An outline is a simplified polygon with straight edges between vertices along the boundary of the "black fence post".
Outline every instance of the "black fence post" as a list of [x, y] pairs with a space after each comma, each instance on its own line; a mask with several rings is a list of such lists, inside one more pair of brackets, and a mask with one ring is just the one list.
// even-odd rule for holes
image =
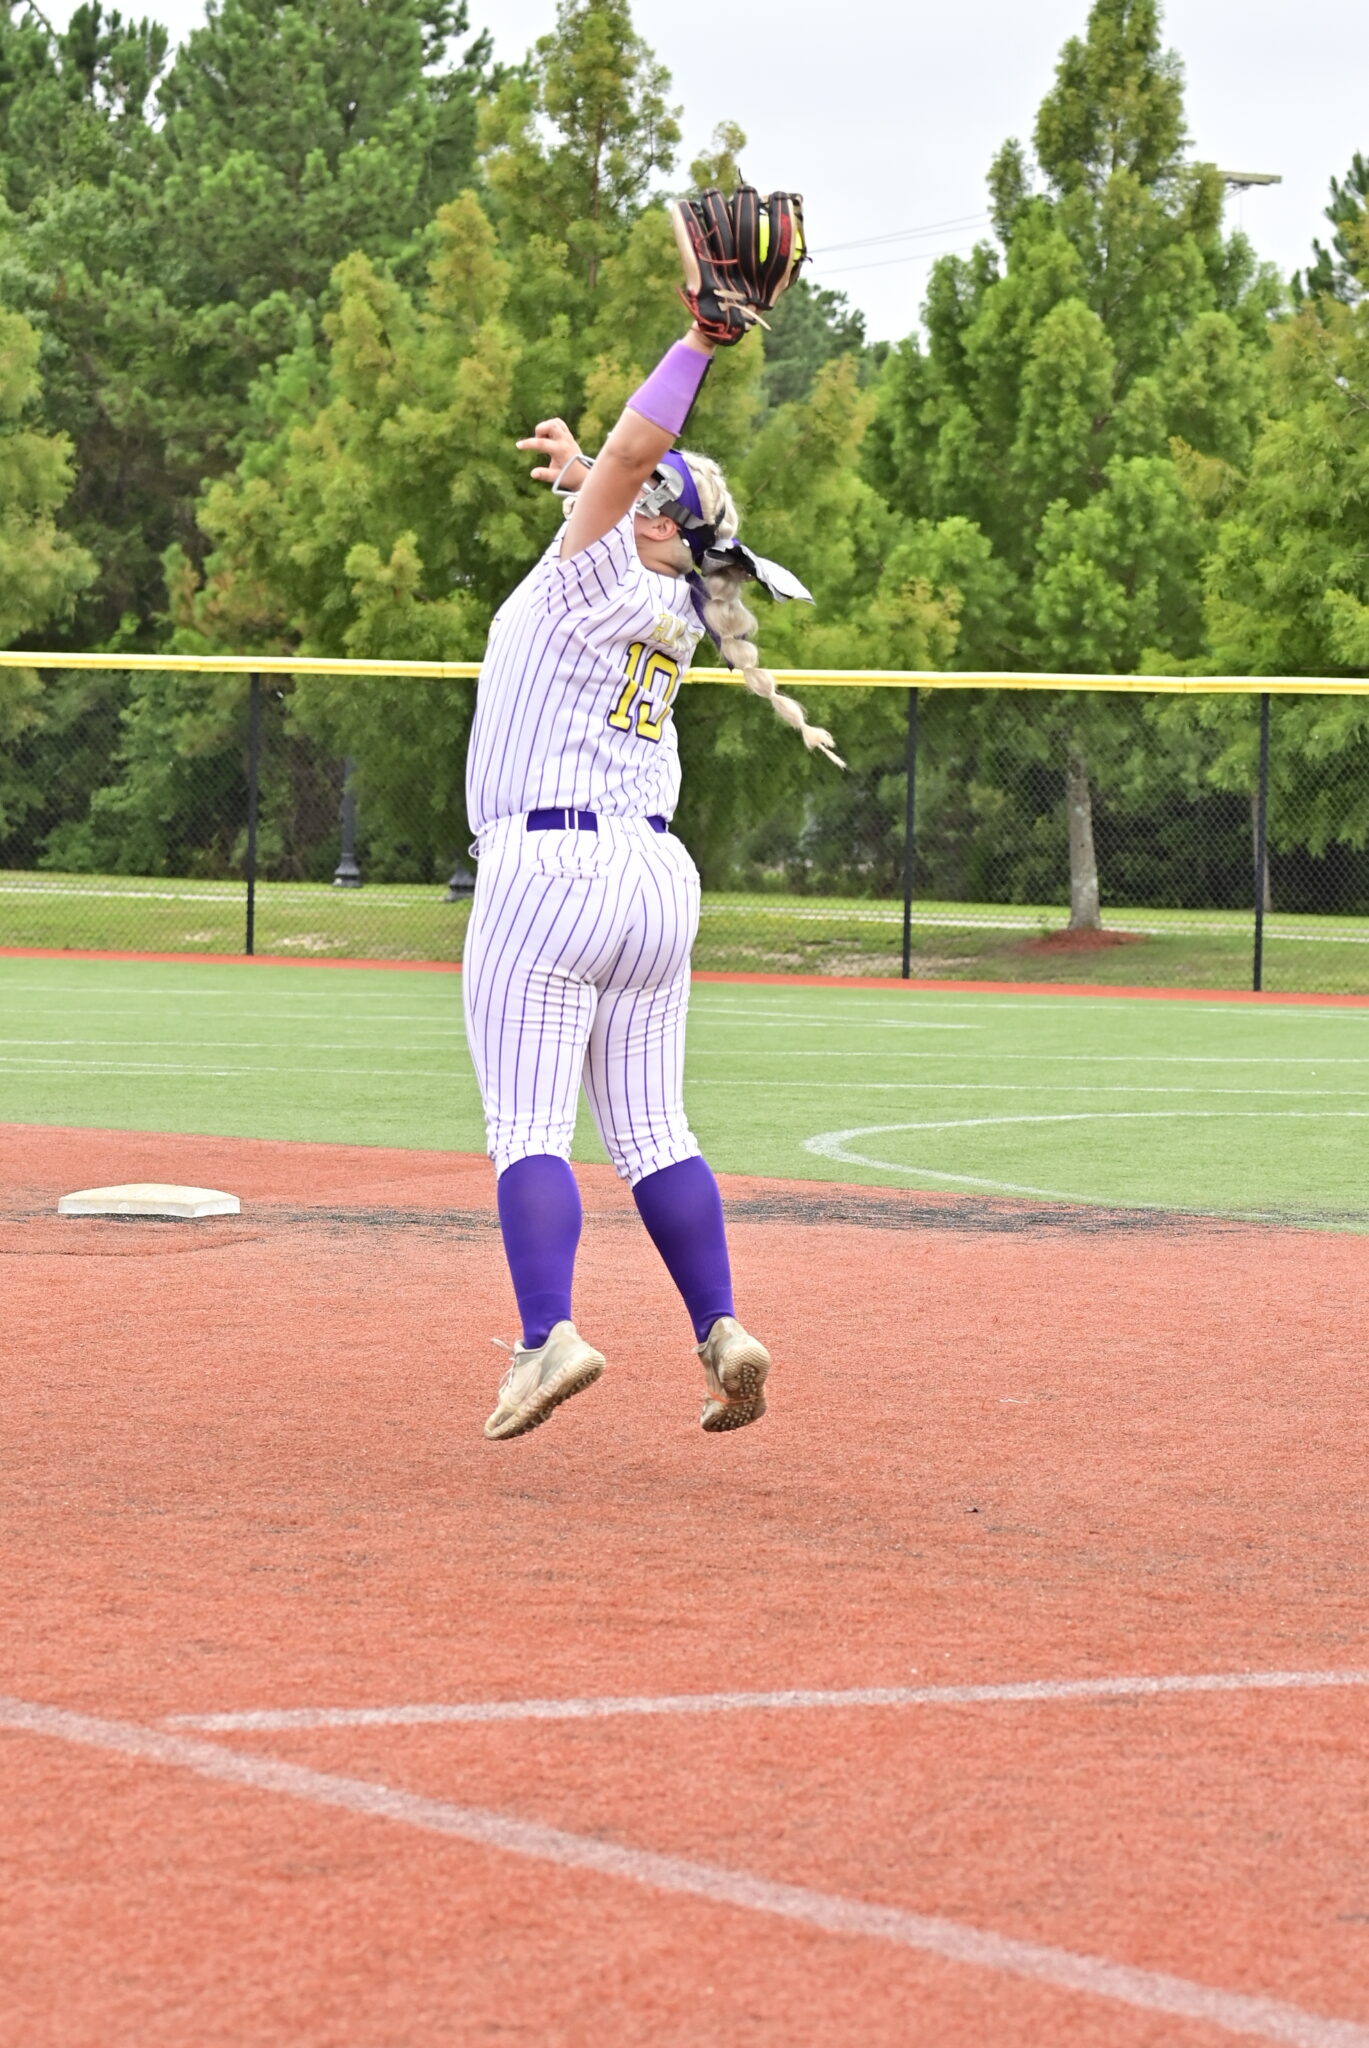
[[246, 894], [245, 954], [251, 957], [255, 949], [255, 908], [261, 737], [261, 686], [259, 674], [253, 673], [250, 678], [249, 703], [247, 791]]
[[1254, 926], [1252, 988], [1256, 993], [1262, 989], [1266, 867], [1267, 863], [1267, 828], [1270, 732], [1270, 693], [1261, 693], [1260, 712], [1259, 767], [1256, 806], [1254, 864]]
[[903, 904], [902, 979], [909, 980], [911, 975], [912, 913], [914, 875], [918, 690], [914, 685], [908, 692], [905, 767], [905, 826], [903, 856]]
[[344, 888], [359, 888], [362, 884], [362, 876], [356, 856], [356, 831], [357, 815], [354, 785], [355, 762], [349, 756], [343, 763], [344, 780], [340, 812], [340, 850], [339, 859], [333, 878], [333, 886]]

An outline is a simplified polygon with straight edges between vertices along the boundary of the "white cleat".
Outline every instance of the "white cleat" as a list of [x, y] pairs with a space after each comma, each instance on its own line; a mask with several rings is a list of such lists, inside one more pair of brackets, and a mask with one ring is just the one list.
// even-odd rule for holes
[[559, 1404], [594, 1383], [605, 1369], [605, 1358], [581, 1338], [572, 1322], [565, 1319], [554, 1326], [544, 1344], [536, 1349], [515, 1347], [512, 1362], [501, 1382], [496, 1406], [483, 1427], [486, 1439], [501, 1440], [516, 1437], [542, 1424]]
[[764, 1384], [772, 1363], [769, 1352], [733, 1318], [724, 1316], [716, 1319], [705, 1342], [696, 1348], [704, 1366], [708, 1390], [701, 1416], [701, 1428], [708, 1432], [732, 1430], [751, 1424], [766, 1412]]

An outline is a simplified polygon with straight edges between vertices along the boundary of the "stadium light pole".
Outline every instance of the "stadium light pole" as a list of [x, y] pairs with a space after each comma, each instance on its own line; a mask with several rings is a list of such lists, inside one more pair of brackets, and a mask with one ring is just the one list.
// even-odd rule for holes
[[[1229, 191], [1242, 195], [1249, 189], [1275, 186], [1283, 183], [1282, 174], [1249, 171], [1223, 170], [1214, 166], [1219, 177]], [[1242, 231], [1244, 223], [1243, 208], [1238, 213], [1238, 225]]]

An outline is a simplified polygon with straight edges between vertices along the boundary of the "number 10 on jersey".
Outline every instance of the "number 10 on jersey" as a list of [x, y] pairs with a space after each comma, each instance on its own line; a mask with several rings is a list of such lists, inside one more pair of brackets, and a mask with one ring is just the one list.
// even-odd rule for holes
[[681, 664], [659, 650], [649, 651], [645, 643], [637, 642], [628, 648], [626, 683], [607, 721], [611, 728], [623, 732], [635, 730], [639, 737], [655, 742], [660, 740], [681, 682]]

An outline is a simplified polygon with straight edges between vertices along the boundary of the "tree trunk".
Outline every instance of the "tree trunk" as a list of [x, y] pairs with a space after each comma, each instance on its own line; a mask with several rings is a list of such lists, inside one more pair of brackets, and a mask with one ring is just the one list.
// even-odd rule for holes
[[[1266, 841], [1262, 880], [1263, 910], [1267, 914], [1273, 910], [1270, 880], [1270, 870], [1267, 837]], [[1259, 802], [1258, 789], [1252, 789], [1250, 794], [1252, 833], [1252, 860], [1258, 859], [1258, 808]]]
[[1093, 833], [1092, 800], [1087, 759], [1079, 742], [1070, 741], [1066, 764], [1066, 802], [1068, 826], [1070, 873], [1070, 907], [1069, 930], [1101, 930], [1098, 873]]

